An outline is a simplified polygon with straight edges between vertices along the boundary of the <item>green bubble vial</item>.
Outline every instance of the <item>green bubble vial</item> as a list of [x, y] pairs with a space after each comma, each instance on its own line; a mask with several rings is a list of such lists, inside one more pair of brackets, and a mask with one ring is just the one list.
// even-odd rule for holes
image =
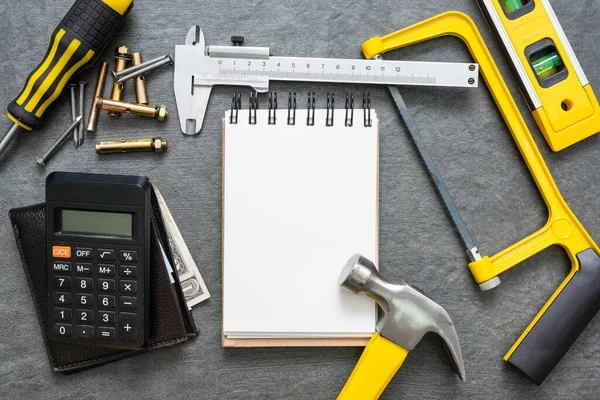
[[564, 69], [563, 63], [560, 57], [556, 51], [555, 51], [537, 59], [532, 62], [532, 66], [536, 74], [540, 80], [544, 80], [548, 78], [557, 74]]
[[501, 5], [505, 13], [508, 14], [518, 10], [521, 8], [525, 6], [524, 1], [520, 0], [500, 0]]

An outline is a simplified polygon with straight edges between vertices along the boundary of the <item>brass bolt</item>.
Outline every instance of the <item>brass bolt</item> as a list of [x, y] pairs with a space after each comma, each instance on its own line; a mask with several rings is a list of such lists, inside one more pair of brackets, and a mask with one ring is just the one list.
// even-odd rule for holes
[[145, 139], [121, 140], [114, 141], [96, 142], [96, 152], [99, 154], [124, 153], [131, 152], [148, 152], [161, 153], [168, 148], [168, 143], [160, 138], [149, 138]]
[[88, 120], [88, 124], [86, 130], [90, 132], [95, 132], [96, 130], [98, 114], [98, 110], [96, 106], [97, 98], [101, 98], [103, 97], [106, 78], [108, 67], [108, 63], [104, 61], [101, 65], [98, 76], [95, 91], [94, 98], [92, 106]]
[[[147, 105], [148, 103], [147, 90], [146, 88], [145, 75], [142, 74], [135, 79], [135, 83], [136, 99], [138, 104], [142, 104]], [[132, 54], [132, 66], [136, 66], [141, 64], [143, 62], [141, 53], [137, 52]]]
[[[128, 47], [124, 46], [116, 47], [115, 54], [115, 72], [119, 72], [125, 69], [127, 65], [127, 61], [131, 60], [131, 51]], [[123, 89], [124, 85], [114, 82], [112, 91], [111, 95], [111, 99], [115, 101], [119, 101], [122, 99]], [[107, 115], [114, 117], [121, 115], [119, 112], [110, 111]]]
[[155, 106], [138, 104], [123, 102], [100, 98], [97, 98], [96, 103], [96, 107], [110, 112], [125, 113], [131, 113], [144, 116], [155, 118], [160, 121], [164, 121], [168, 117], [168, 112], [163, 104]]

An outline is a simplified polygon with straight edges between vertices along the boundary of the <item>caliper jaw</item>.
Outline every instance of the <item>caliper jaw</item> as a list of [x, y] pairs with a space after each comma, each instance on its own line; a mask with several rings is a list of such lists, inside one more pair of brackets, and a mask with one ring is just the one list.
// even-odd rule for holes
[[174, 77], [174, 88], [181, 130], [187, 135], [194, 135], [200, 132], [206, 110], [212, 87], [200, 87], [196, 86], [194, 81], [195, 75], [204, 56], [205, 48], [205, 42], [203, 33], [199, 26], [195, 25], [190, 28], [186, 37], [185, 45], [176, 45], [175, 55], [176, 59]]
[[207, 55], [204, 35], [199, 26], [195, 25], [189, 29], [184, 45], [177, 45], [175, 52], [176, 61], [175, 65], [174, 88], [181, 130], [187, 135], [194, 135], [200, 133], [213, 85], [230, 85], [234, 82], [239, 85], [248, 86], [261, 93], [267, 92], [269, 88], [269, 77], [263, 77], [249, 76], [244, 79], [233, 79], [227, 76], [220, 76], [218, 60]]

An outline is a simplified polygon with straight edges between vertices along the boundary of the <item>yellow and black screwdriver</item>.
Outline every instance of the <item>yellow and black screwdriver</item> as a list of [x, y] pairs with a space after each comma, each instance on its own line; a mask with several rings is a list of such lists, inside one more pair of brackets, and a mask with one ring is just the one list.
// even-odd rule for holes
[[43, 115], [51, 104], [58, 98], [70, 79], [78, 72], [91, 65], [97, 58], [121, 26], [133, 6], [133, 0], [76, 0], [63, 19], [54, 31], [51, 37], [48, 49], [43, 61], [33, 70], [27, 79], [26, 84], [19, 96], [8, 105], [8, 116], [14, 123], [0, 142], [0, 157], [20, 129], [31, 130], [39, 126]]

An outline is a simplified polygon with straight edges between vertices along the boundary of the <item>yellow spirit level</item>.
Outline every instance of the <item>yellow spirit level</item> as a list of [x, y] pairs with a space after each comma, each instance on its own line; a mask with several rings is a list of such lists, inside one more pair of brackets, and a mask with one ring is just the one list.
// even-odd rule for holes
[[513, 68], [520, 80], [522, 91], [528, 103], [534, 118], [548, 143], [553, 151], [559, 151], [576, 143], [600, 131], [600, 107], [591, 87], [548, 0], [476, 0], [501, 41], [512, 63]]

